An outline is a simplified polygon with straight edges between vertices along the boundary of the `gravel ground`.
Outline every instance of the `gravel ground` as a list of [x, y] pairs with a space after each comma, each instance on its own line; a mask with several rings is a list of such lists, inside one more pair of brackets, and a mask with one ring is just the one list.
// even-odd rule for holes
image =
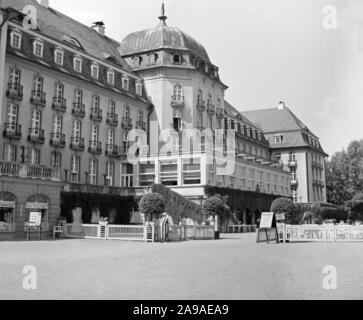
[[[255, 234], [241, 234], [239, 235], [222, 235], [223, 239], [216, 241], [193, 241], [158, 244], [132, 242], [87, 240], [68, 240], [20, 242], [0, 242], [0, 299], [156, 299], [170, 299], [174, 300], [191, 299], [222, 299], [363, 299], [363, 243], [332, 243], [259, 244], [255, 244]], [[23, 290], [23, 268], [27, 265], [34, 265], [37, 271], [37, 290]], [[337, 290], [324, 290], [322, 283], [324, 278], [323, 269], [326, 265], [334, 265], [337, 270]]]

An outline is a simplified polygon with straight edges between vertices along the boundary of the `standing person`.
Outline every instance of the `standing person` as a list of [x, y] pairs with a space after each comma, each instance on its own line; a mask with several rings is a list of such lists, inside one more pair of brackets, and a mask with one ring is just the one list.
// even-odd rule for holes
[[169, 240], [168, 235], [169, 237], [169, 232], [170, 224], [169, 219], [167, 213], [164, 213], [162, 218], [161, 221], [161, 242], [167, 241]]

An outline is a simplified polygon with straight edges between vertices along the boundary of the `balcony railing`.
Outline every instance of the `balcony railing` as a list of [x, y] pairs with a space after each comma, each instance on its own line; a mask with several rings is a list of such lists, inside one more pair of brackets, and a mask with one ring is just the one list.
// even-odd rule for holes
[[43, 106], [43, 108], [46, 104], [46, 93], [42, 91], [38, 91], [34, 90], [31, 93], [31, 97], [30, 101], [31, 103], [39, 106]]
[[23, 86], [18, 83], [8, 83], [8, 89], [6, 92], [6, 96], [9, 98], [15, 99], [21, 101], [23, 98]]
[[123, 117], [122, 120], [122, 127], [125, 128], [131, 129], [132, 127], [132, 119], [128, 117]]
[[197, 103], [197, 110], [200, 112], [204, 112], [206, 110], [206, 106], [205, 101], [201, 100], [198, 100]]
[[107, 113], [107, 121], [106, 119], [107, 124], [111, 125], [112, 126], [118, 126], [118, 114], [114, 113]]
[[66, 112], [67, 107], [66, 104], [66, 98], [54, 97], [52, 106], [53, 110], [62, 112]]
[[51, 135], [50, 144], [55, 147], [57, 147], [64, 148], [66, 143], [65, 140], [65, 135], [60, 133], [51, 133]]
[[172, 96], [171, 99], [171, 107], [176, 108], [184, 108], [185, 106], [184, 96]]
[[13, 139], [20, 140], [22, 135], [21, 130], [21, 125], [16, 124], [12, 123], [5, 123], [5, 127], [3, 132], [3, 136], [7, 138]]
[[30, 128], [29, 130], [28, 141], [31, 142], [41, 144], [43, 144], [45, 140], [44, 131], [43, 129], [35, 128]]
[[97, 185], [85, 184], [81, 184], [69, 183], [64, 186], [64, 191], [67, 192], [77, 192], [88, 193], [109, 194], [125, 196], [126, 195], [134, 195], [138, 189], [134, 188], [129, 188], [121, 187], [123, 188], [116, 187]]
[[37, 165], [21, 164], [22, 163], [4, 161], [0, 160], [0, 176], [5, 176], [23, 178], [39, 179], [44, 180], [60, 181], [61, 177], [60, 176], [60, 169], [51, 167]]
[[89, 152], [95, 154], [101, 154], [102, 152], [102, 142], [96, 141], [89, 141]]
[[80, 103], [73, 103], [73, 107], [72, 112], [73, 115], [81, 117], [85, 117], [85, 105]]
[[113, 157], [119, 157], [120, 155], [120, 150], [119, 146], [116, 145], [112, 145], [108, 144], [107, 143], [105, 152], [106, 156]]
[[288, 164], [289, 167], [292, 168], [296, 168], [297, 166], [297, 161], [295, 160], [290, 160]]
[[212, 104], [208, 104], [207, 107], [207, 112], [208, 114], [213, 116], [216, 112], [215, 106]]
[[137, 121], [136, 124], [136, 129], [146, 130], [146, 122], [142, 121]]
[[216, 115], [218, 119], [223, 119], [224, 117], [224, 109], [220, 107], [217, 107], [216, 110]]
[[298, 184], [298, 180], [296, 178], [292, 178], [290, 181], [291, 186], [297, 186]]
[[84, 151], [85, 149], [85, 145], [84, 138], [78, 137], [71, 137], [71, 142], [70, 147], [72, 150], [79, 151]]
[[102, 115], [102, 110], [98, 108], [93, 108], [92, 107], [90, 116], [91, 120], [99, 122], [101, 122], [103, 118]]

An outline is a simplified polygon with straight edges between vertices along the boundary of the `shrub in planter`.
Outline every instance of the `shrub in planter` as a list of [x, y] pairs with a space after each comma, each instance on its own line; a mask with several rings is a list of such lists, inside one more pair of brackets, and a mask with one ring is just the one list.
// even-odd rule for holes
[[226, 210], [225, 203], [220, 195], [215, 195], [203, 201], [203, 213], [206, 215], [215, 217], [215, 239], [219, 239], [220, 230], [220, 226], [219, 221], [224, 215]]
[[278, 213], [284, 213], [285, 215], [285, 222], [294, 224], [297, 223], [297, 208], [292, 200], [288, 198], [278, 198], [273, 201], [271, 205], [271, 212]]
[[142, 213], [151, 217], [157, 217], [165, 211], [165, 202], [164, 197], [157, 193], [148, 193], [150, 194], [145, 194], [141, 199], [139, 205], [139, 209]]

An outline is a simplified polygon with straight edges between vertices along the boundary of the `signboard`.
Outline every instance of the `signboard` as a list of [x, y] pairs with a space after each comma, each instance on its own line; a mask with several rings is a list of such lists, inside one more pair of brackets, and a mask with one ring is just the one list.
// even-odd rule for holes
[[275, 217], [277, 221], [284, 221], [285, 219], [285, 213], [278, 213], [280, 214], [275, 214]]
[[26, 204], [26, 209], [41, 210], [47, 210], [49, 206], [48, 207], [48, 203], [41, 203], [33, 202], [35, 203], [29, 202], [27, 203]]
[[42, 213], [40, 212], [30, 212], [29, 225], [29, 226], [34, 227], [39, 227], [41, 224], [42, 217]]
[[264, 212], [263, 214], [262, 212], [260, 224], [259, 228], [271, 228], [272, 226], [274, 214], [273, 212]]

